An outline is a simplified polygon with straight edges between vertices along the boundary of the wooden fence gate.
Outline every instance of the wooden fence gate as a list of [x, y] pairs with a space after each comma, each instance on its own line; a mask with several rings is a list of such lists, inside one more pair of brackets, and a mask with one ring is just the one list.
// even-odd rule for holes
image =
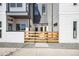
[[24, 38], [24, 42], [27, 43], [27, 42], [38, 43], [47, 43], [45, 42], [50, 43], [58, 43], [59, 41], [58, 40], [59, 34], [56, 32], [38, 32], [28, 31], [30, 32], [25, 32]]

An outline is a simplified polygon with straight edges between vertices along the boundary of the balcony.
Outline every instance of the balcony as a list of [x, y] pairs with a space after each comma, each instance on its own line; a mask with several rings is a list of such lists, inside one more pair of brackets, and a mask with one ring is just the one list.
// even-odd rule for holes
[[24, 15], [28, 15], [29, 10], [28, 5], [29, 4], [23, 3], [9, 3], [5, 6], [7, 6], [7, 12], [6, 10], [7, 14], [7, 15], [12, 16], [19, 16]]

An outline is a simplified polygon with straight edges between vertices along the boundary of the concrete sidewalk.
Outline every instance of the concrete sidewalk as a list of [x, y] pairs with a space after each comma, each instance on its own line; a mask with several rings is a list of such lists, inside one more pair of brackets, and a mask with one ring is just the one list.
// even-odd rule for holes
[[[18, 47], [17, 44], [13, 45], [11, 43], [7, 43], [7, 46], [6, 44], [2, 45], [0, 45], [1, 49], [0, 47], [0, 56], [79, 56], [79, 44], [77, 43], [73, 44], [73, 43], [62, 44], [64, 43], [61, 44], [57, 43], [29, 43], [28, 45], [28, 43], [21, 46], [22, 47], [17, 48], [15, 47]], [[1, 42], [1, 44], [2, 44], [2, 43]], [[20, 46], [20, 45], [19, 44], [19, 46]], [[13, 48], [12, 49], [12, 47], [13, 47]]]
[[23, 48], [19, 50], [10, 55], [11, 56], [79, 56], [79, 50], [73, 49], [58, 49], [46, 48]]
[[0, 48], [0, 56], [79, 56], [79, 49], [60, 49], [46, 48]]

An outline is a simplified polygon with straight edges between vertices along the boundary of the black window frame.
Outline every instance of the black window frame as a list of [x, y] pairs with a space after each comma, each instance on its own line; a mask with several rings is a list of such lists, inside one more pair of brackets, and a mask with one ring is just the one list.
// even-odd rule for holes
[[2, 27], [2, 22], [0, 20], [0, 27]]
[[2, 38], [2, 30], [0, 28], [0, 38]]
[[0, 6], [2, 6], [2, 3], [0, 3]]
[[77, 37], [77, 21], [73, 21], [73, 38], [76, 39]]

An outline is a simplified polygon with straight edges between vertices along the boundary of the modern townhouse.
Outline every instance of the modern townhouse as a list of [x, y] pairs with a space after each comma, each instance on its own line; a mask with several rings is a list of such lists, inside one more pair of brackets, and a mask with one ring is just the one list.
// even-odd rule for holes
[[[0, 3], [0, 17], [1, 15], [0, 20], [0, 42], [15, 43], [24, 43], [25, 39], [25, 32], [32, 31], [36, 32], [34, 33], [39, 32], [55, 32], [59, 34], [58, 37], [57, 42], [62, 43], [79, 43], [79, 33], [78, 28], [79, 30], [78, 26], [79, 22], [78, 18], [79, 19], [78, 15], [79, 13], [79, 4], [77, 3]], [[54, 43], [56, 42], [51, 42]], [[28, 34], [27, 32], [26, 34]]]

